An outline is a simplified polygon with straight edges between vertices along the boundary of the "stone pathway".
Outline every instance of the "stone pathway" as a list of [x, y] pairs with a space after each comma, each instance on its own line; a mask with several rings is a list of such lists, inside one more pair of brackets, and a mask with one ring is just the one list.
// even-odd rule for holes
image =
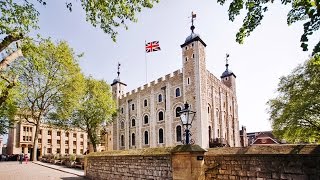
[[11, 161], [7, 162], [0, 162], [0, 180], [55, 180], [84, 180], [87, 178], [83, 177], [83, 170], [81, 170], [66, 168], [62, 166], [58, 166], [40, 162], [32, 163], [34, 162], [28, 162], [26, 165], [25, 163], [21, 164], [20, 165], [18, 161]]

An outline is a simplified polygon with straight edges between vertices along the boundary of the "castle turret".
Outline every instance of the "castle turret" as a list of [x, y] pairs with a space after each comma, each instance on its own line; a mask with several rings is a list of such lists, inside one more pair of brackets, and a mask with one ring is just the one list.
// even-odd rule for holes
[[226, 54], [226, 70], [224, 71], [220, 77], [222, 82], [231, 89], [232, 89], [235, 94], [236, 92], [236, 81], [235, 83], [236, 76], [229, 68], [228, 60], [229, 56], [229, 54]]
[[118, 70], [117, 74], [118, 74], [117, 78], [114, 79], [112, 85], [111, 83], [113, 98], [117, 101], [123, 94], [124, 96], [125, 91], [125, 87], [127, 86], [126, 84], [120, 81], [120, 65], [122, 64], [118, 63]]
[[203, 147], [209, 147], [209, 142], [206, 138], [209, 136], [207, 128], [209, 125], [207, 119], [207, 115], [206, 110], [207, 104], [206, 99], [203, 95], [207, 93], [207, 74], [205, 58], [205, 49], [206, 45], [203, 41], [198, 34], [194, 33], [195, 26], [193, 24], [194, 19], [196, 15], [192, 13], [192, 19], [191, 34], [186, 38], [185, 43], [181, 45], [182, 51], [183, 78], [183, 92], [184, 102], [188, 102], [191, 106], [191, 110], [196, 111], [196, 116], [193, 122], [191, 130], [192, 135], [191, 139], [195, 141], [195, 143]]

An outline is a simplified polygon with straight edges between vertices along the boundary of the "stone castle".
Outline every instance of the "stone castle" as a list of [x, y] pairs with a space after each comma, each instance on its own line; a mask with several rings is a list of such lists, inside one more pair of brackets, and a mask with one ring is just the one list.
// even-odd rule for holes
[[191, 142], [199, 145], [204, 148], [208, 148], [211, 143], [216, 141], [223, 142], [227, 145], [232, 147], [236, 147], [240, 146], [239, 122], [238, 117], [238, 109], [236, 91], [236, 77], [234, 73], [228, 69], [228, 61], [226, 64], [226, 69], [219, 79], [207, 70], [206, 65], [205, 43], [198, 34], [194, 33], [194, 27], [192, 24], [191, 28], [192, 32], [181, 46], [182, 52], [182, 70], [178, 70], [159, 79], [151, 82], [130, 92], [125, 92], [126, 83], [121, 82], [119, 76], [120, 72], [118, 70], [118, 77], [111, 83], [113, 96], [116, 101], [119, 112], [113, 123], [112, 133], [113, 149], [135, 149], [157, 147], [165, 147], [178, 145], [184, 143], [184, 130], [178, 112], [184, 108], [184, 103], [188, 102], [192, 111], [196, 112], [191, 129]]

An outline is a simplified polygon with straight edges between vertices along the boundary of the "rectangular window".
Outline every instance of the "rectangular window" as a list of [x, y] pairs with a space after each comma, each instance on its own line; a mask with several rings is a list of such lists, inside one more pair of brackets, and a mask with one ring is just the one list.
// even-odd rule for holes
[[83, 149], [80, 149], [80, 154], [83, 154]]
[[39, 130], [39, 134], [41, 135], [42, 134], [42, 130]]
[[32, 132], [32, 127], [30, 127], [30, 132]]
[[76, 149], [73, 149], [73, 154], [76, 154]]
[[49, 139], [47, 140], [48, 144], [51, 144], [52, 140], [51, 142], [51, 139]]
[[61, 144], [61, 141], [59, 140], [57, 140], [57, 144]]
[[30, 135], [29, 137], [29, 141], [32, 141], [32, 137]]
[[79, 136], [82, 138], [84, 138], [84, 135], [82, 134]]
[[76, 138], [76, 133], [73, 133], [73, 137]]
[[26, 127], [24, 125], [23, 129], [24, 133], [26, 131]]
[[57, 148], [56, 152], [59, 154], [61, 152], [60, 148]]
[[27, 141], [25, 139], [25, 136], [23, 136], [23, 141]]
[[47, 153], [52, 153], [52, 148], [48, 148], [47, 151]]
[[76, 145], [76, 141], [73, 141], [73, 145]]
[[61, 132], [59, 131], [57, 131], [57, 136], [60, 136], [61, 134]]
[[48, 132], [48, 135], [51, 135], [52, 133], [50, 129]]
[[29, 127], [26, 127], [26, 131], [29, 132]]
[[38, 143], [42, 143], [42, 139], [38, 139]]
[[83, 141], [82, 142], [81, 140], [80, 145], [83, 145]]
[[67, 131], [65, 134], [65, 137], [69, 137], [69, 133]]
[[65, 149], [65, 154], [68, 154], [69, 153], [69, 149]]
[[66, 140], [65, 143], [66, 145], [70, 144], [68, 142], [70, 141]]

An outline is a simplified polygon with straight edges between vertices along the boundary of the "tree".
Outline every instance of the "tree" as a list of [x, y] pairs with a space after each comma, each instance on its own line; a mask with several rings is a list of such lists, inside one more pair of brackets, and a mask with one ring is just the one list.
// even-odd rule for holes
[[105, 81], [101, 80], [95, 80], [90, 77], [85, 79], [86, 85], [85, 93], [81, 97], [80, 104], [79, 108], [74, 111], [71, 119], [71, 123], [75, 126], [87, 132], [89, 140], [93, 144], [93, 148], [96, 153], [97, 150], [97, 145], [101, 142], [99, 137], [102, 124], [110, 122], [112, 118], [116, 111], [116, 104], [112, 98], [112, 94], [109, 85]]
[[290, 75], [280, 78], [280, 82], [277, 89], [279, 95], [274, 99], [269, 100], [268, 102], [270, 117], [272, 124], [273, 130], [276, 136], [283, 138], [290, 142], [300, 141], [311, 141], [320, 140], [320, 68], [320, 55], [316, 55], [302, 65], [299, 65]]
[[18, 99], [19, 113], [25, 121], [34, 125], [36, 130], [33, 141], [33, 155], [32, 159], [36, 162], [36, 158], [38, 143], [38, 136], [41, 124], [47, 121], [49, 113], [55, 112], [60, 115], [61, 118], [66, 118], [70, 116], [72, 111], [77, 105], [79, 97], [83, 90], [84, 84], [84, 78], [80, 71], [80, 68], [76, 60], [76, 57], [73, 51], [66, 42], [59, 42], [55, 44], [48, 39], [42, 39], [39, 43], [35, 43], [32, 41], [26, 41], [22, 46], [25, 58], [21, 61], [14, 64], [12, 70], [19, 74], [19, 91], [22, 97]]
[[[130, 1], [122, 0], [118, 1], [110, 0], [80, 0], [79, 3], [81, 3], [82, 8], [86, 13], [86, 21], [90, 22], [94, 27], [99, 27], [106, 33], [111, 35], [111, 37], [115, 42], [117, 34], [118, 34], [116, 28], [121, 27], [128, 28], [127, 23], [130, 22], [137, 22], [136, 14], [142, 10], [142, 8], [152, 8], [155, 3], [159, 2], [159, 0], [138, 0]], [[46, 0], [34, 0], [33, 4], [25, 0], [25, 6], [19, 6], [15, 3], [12, 3], [12, 0], [6, 0], [0, 4], [0, 11], [6, 10], [6, 5], [10, 5], [13, 7], [6, 13], [13, 17], [17, 14], [17, 18], [15, 20], [23, 22], [22, 27], [26, 30], [25, 28], [29, 29], [30, 26], [25, 26], [32, 20], [37, 19], [39, 13], [33, 7], [34, 3], [38, 2], [43, 5], [49, 5]], [[71, 13], [73, 3], [68, 0], [66, 2], [66, 7]], [[5, 22], [8, 24], [3, 24], [4, 28], [12, 24], [19, 24], [17, 23], [12, 23], [11, 18], [7, 18]], [[23, 13], [25, 14], [24, 19], [19, 18], [18, 14], [19, 15]], [[0, 18], [4, 18], [6, 14], [2, 14], [4, 15]], [[1, 20], [0, 23], [0, 30], [1, 28]], [[34, 21], [34, 26], [37, 21]]]
[[[318, 30], [320, 26], [320, 1], [316, 0], [281, 0], [282, 5], [291, 5], [292, 8], [287, 15], [287, 24], [290, 25], [293, 23], [300, 21], [304, 21], [304, 32], [301, 36], [301, 46], [304, 52], [308, 50], [308, 37]], [[268, 6], [272, 4], [275, 0], [264, 0], [260, 1], [254, 0], [250, 0], [246, 1], [242, 0], [232, 0], [229, 6], [229, 20], [234, 21], [236, 16], [240, 14], [240, 10], [245, 8], [247, 13], [243, 21], [242, 27], [241, 27], [236, 35], [236, 41], [241, 44], [244, 42], [245, 37], [248, 37], [253, 30], [260, 24], [264, 16], [264, 13], [268, 10]], [[320, 52], [320, 40], [316, 45], [313, 50], [313, 54]], [[217, 2], [224, 6], [226, 0], [217, 0]]]
[[2, 51], [12, 43], [12, 42], [17, 41], [23, 39], [28, 32], [33, 29], [37, 29], [38, 17], [39, 14], [34, 7], [34, 5], [25, 0], [23, 4], [14, 3], [12, 0], [2, 0], [4, 1], [0, 1], [0, 35], [4, 37], [2, 41], [0, 43], [0, 52]]

